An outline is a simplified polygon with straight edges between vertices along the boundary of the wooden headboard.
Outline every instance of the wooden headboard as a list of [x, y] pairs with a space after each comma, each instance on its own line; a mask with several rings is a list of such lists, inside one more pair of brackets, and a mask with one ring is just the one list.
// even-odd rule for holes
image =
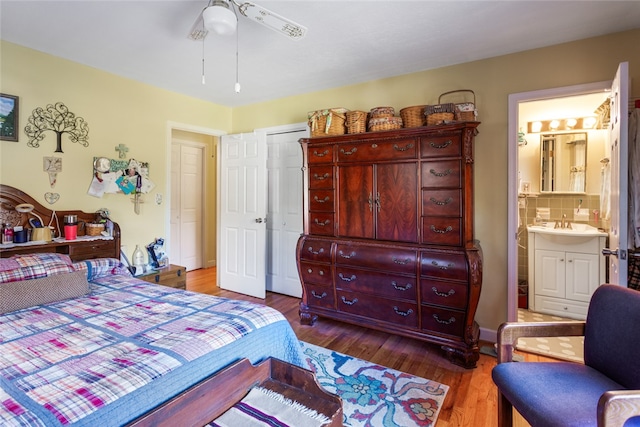
[[[120, 226], [114, 222], [113, 227], [112, 239], [96, 240], [85, 240], [83, 227], [79, 227], [78, 233], [79, 239], [72, 241], [65, 241], [59, 238], [50, 243], [36, 245], [32, 243], [16, 244], [9, 247], [0, 247], [0, 257], [5, 258], [13, 255], [34, 252], [51, 252], [69, 254], [74, 262], [83, 260], [103, 257], [120, 258]], [[33, 212], [42, 219], [45, 225], [51, 224], [57, 236], [64, 236], [63, 219], [65, 215], [77, 215], [78, 220], [89, 223], [96, 221], [96, 214], [78, 210], [60, 211], [54, 211], [45, 207], [39, 203], [35, 199], [24, 192], [8, 185], [0, 184], [0, 224], [8, 224], [16, 226], [30, 227], [28, 220], [33, 216], [29, 213], [16, 212], [15, 207], [21, 204], [29, 204], [34, 206]]]

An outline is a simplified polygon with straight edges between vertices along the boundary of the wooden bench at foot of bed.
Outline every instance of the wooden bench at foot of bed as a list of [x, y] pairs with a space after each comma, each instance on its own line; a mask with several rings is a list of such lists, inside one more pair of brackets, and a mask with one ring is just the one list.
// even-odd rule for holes
[[129, 425], [129, 427], [166, 426], [204, 426], [221, 415], [244, 398], [252, 387], [259, 386], [273, 391], [287, 398], [297, 402], [324, 415], [330, 419], [327, 427], [342, 426], [343, 414], [341, 398], [322, 389], [312, 372], [274, 358], [270, 358], [254, 367], [248, 359], [243, 359], [231, 365], [144, 415]]

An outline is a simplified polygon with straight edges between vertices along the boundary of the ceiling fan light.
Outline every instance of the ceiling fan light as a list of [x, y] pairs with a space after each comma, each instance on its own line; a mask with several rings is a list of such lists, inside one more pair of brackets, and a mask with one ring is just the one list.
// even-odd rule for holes
[[205, 8], [202, 14], [204, 25], [207, 30], [212, 31], [220, 35], [227, 35], [235, 33], [237, 25], [237, 17], [226, 2], [222, 1], [215, 1], [212, 6]]

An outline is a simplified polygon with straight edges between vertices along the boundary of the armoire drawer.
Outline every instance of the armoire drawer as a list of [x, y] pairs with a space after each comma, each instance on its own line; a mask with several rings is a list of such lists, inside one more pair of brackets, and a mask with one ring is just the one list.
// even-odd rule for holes
[[451, 217], [438, 217], [430, 216], [422, 218], [422, 243], [427, 244], [439, 245], [460, 246], [462, 242], [461, 218]]
[[333, 145], [315, 145], [308, 147], [308, 164], [333, 163]]
[[468, 264], [464, 253], [453, 253], [434, 251], [425, 251], [421, 253], [421, 275], [436, 278], [440, 278], [449, 280], [468, 281]]
[[445, 281], [423, 278], [420, 281], [422, 302], [440, 306], [461, 309], [465, 309], [467, 305], [468, 285], [449, 281]]
[[362, 292], [373, 295], [416, 301], [417, 297], [416, 285], [416, 281], [415, 277], [399, 275], [395, 274], [336, 266], [335, 275], [335, 283], [336, 289], [347, 290], [358, 293]]
[[88, 241], [76, 244], [69, 244], [69, 257], [75, 262], [79, 260], [83, 260], [101, 258], [112, 258], [114, 250], [113, 242], [105, 240], [97, 240], [93, 241]]
[[331, 262], [331, 248], [332, 242], [325, 240], [306, 239], [304, 243], [300, 252], [300, 259], [304, 261], [313, 261], [324, 262], [328, 263]]
[[383, 160], [388, 161], [392, 159], [409, 159], [417, 157], [417, 144], [414, 138], [405, 139], [390, 141], [385, 141], [367, 142], [348, 144], [343, 144], [338, 147], [337, 157], [339, 162], [366, 161], [374, 161]]
[[333, 179], [334, 175], [334, 170], [333, 166], [324, 166], [320, 167], [309, 167], [309, 189], [334, 189], [334, 183]]
[[442, 135], [440, 136], [429, 136], [421, 138], [420, 151], [421, 157], [456, 157], [461, 156], [461, 140], [459, 135]]
[[461, 188], [462, 178], [461, 160], [444, 160], [442, 161], [427, 161], [421, 163], [422, 183], [422, 187], [457, 188]]
[[310, 263], [308, 262], [300, 262], [300, 268], [301, 276], [304, 283], [310, 283], [319, 284], [323, 285], [328, 286], [332, 285], [331, 266], [330, 265]]
[[435, 190], [431, 189], [422, 189], [422, 214], [425, 216], [462, 216], [462, 191], [458, 189]]
[[386, 247], [338, 243], [336, 247], [336, 263], [345, 265], [367, 267], [374, 269], [398, 272], [398, 273], [415, 274], [417, 258], [417, 252], [412, 250]]
[[332, 190], [309, 190], [309, 211], [334, 212], [334, 204], [335, 192]]
[[464, 332], [465, 315], [464, 311], [449, 310], [444, 308], [435, 307], [426, 305], [421, 305], [422, 315], [422, 329], [442, 334], [450, 335], [458, 337], [462, 337]]
[[417, 304], [413, 303], [377, 297], [342, 291], [336, 291], [337, 299], [336, 304], [338, 310], [343, 312], [361, 316], [411, 328], [418, 328], [418, 309]]
[[334, 213], [310, 213], [309, 216], [310, 221], [309, 224], [309, 229], [311, 234], [320, 235], [325, 235], [329, 236], [334, 235]]
[[309, 284], [305, 283], [305, 291], [308, 295], [307, 300], [307, 305], [312, 306], [330, 309], [335, 309], [335, 303], [333, 289], [332, 287], [322, 286], [313, 284]]

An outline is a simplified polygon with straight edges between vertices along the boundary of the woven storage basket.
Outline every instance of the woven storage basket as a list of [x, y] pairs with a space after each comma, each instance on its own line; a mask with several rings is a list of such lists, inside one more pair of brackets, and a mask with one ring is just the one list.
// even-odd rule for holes
[[449, 96], [453, 94], [469, 93], [473, 96], [473, 101], [469, 101], [454, 103], [455, 107], [455, 121], [477, 121], [477, 111], [475, 107], [476, 98], [475, 97], [475, 93], [471, 90], [464, 90], [457, 90], [444, 93], [440, 95], [438, 102], [441, 103], [442, 97]]
[[386, 106], [382, 106], [384, 107], [376, 107], [371, 109], [370, 112], [370, 118], [374, 118], [393, 117], [395, 116], [395, 109], [392, 107]]
[[311, 137], [335, 135], [342, 135], [346, 133], [346, 127], [345, 125], [347, 109], [343, 108], [331, 108], [333, 109], [328, 109], [313, 111], [308, 113], [308, 123], [311, 130]]
[[369, 131], [374, 132], [376, 131], [393, 130], [402, 128], [403, 123], [401, 117], [380, 117], [376, 118], [369, 118]]
[[85, 226], [85, 231], [86, 235], [91, 236], [99, 236], [104, 230], [104, 224], [90, 223], [86, 223]]
[[452, 102], [447, 104], [429, 105], [425, 107], [426, 125], [437, 125], [445, 123], [454, 120], [455, 114], [455, 106]]
[[425, 122], [425, 117], [424, 113], [425, 105], [416, 106], [406, 107], [400, 110], [400, 115], [402, 119], [404, 128], [408, 128], [419, 127], [424, 126]]
[[350, 134], [362, 133], [366, 132], [367, 128], [367, 111], [350, 111], [346, 113], [346, 120], [347, 132]]

